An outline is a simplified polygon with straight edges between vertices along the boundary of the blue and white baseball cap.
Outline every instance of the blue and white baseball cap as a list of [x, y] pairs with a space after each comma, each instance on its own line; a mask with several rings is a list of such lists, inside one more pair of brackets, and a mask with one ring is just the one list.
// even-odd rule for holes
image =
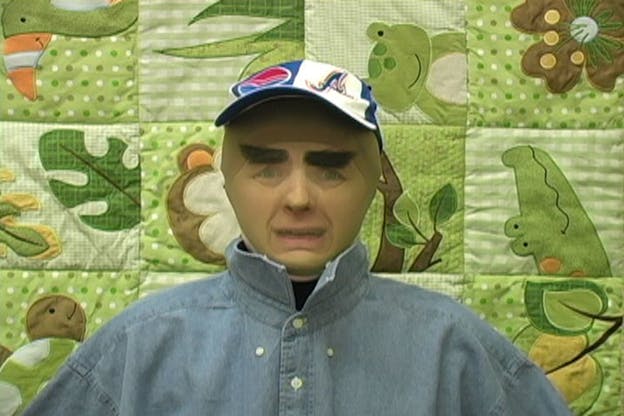
[[383, 138], [376, 115], [377, 104], [372, 94], [370, 86], [354, 74], [346, 70], [329, 64], [307, 60], [300, 60], [282, 63], [265, 69], [233, 85], [230, 90], [235, 98], [216, 118], [215, 125], [219, 126], [227, 124], [245, 111], [264, 102], [277, 98], [299, 96], [317, 98], [349, 117], [361, 125], [375, 132], [380, 149], [383, 148]]

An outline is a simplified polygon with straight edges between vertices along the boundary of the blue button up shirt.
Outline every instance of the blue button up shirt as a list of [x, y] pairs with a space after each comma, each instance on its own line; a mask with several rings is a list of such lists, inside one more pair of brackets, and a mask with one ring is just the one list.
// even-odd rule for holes
[[359, 242], [328, 264], [302, 310], [296, 311], [292, 286], [285, 268], [261, 255], [245, 251], [237, 240], [227, 249], [228, 271], [215, 277], [182, 285], [138, 301], [97, 332], [74, 354], [27, 411], [25, 415], [268, 415], [424, 415], [475, 415], [570, 415], [568, 408], [541, 370], [528, 361], [525, 355], [474, 314], [446, 296], [369, 274], [366, 248]]

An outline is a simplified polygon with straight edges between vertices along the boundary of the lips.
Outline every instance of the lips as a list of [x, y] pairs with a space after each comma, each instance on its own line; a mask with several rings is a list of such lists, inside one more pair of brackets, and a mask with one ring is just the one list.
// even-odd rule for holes
[[274, 230], [277, 239], [282, 247], [287, 250], [318, 250], [324, 243], [325, 228], [309, 227], [307, 228], [281, 228]]
[[320, 237], [324, 234], [325, 230], [321, 228], [286, 228], [284, 229], [276, 229], [275, 231], [278, 236], [283, 237], [289, 238], [289, 237], [293, 238], [297, 238], [299, 237], [303, 238], [307, 237], [314, 238]]

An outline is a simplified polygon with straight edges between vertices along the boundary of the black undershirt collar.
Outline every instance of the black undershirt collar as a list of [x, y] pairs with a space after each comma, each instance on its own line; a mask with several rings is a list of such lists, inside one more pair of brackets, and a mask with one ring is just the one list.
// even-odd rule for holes
[[315, 279], [311, 281], [296, 282], [291, 280], [292, 285], [295, 299], [296, 310], [300, 311], [308, 298], [313, 291], [319, 279]]

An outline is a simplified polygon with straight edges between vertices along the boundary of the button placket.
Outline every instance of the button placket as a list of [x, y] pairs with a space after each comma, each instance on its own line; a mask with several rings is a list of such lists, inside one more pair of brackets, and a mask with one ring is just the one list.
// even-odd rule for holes
[[310, 387], [307, 383], [309, 361], [310, 353], [310, 345], [307, 339], [309, 335], [308, 327], [309, 323], [305, 315], [296, 314], [287, 320], [282, 328], [282, 335], [280, 353], [280, 382], [279, 415], [296, 415], [300, 414], [303, 404], [309, 399]]

